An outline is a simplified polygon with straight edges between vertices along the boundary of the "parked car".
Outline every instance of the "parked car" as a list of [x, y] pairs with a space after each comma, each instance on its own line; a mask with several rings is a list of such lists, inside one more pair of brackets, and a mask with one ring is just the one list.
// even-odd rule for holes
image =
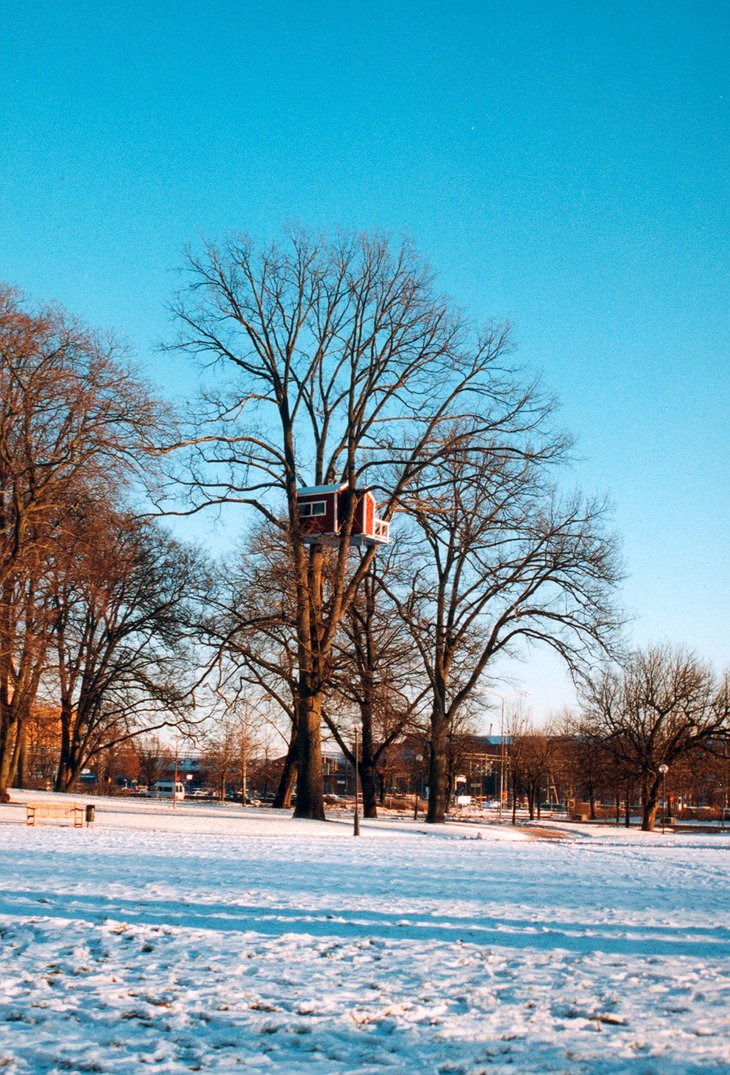
[[156, 798], [168, 798], [185, 799], [185, 789], [184, 785], [181, 781], [161, 780], [154, 784], [150, 795]]

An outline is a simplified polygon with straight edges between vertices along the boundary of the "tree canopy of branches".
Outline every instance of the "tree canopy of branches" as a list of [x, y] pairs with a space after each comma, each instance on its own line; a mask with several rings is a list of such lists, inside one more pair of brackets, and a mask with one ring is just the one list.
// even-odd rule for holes
[[623, 667], [609, 669], [585, 690], [585, 716], [610, 748], [626, 778], [640, 783], [642, 805], [642, 830], [651, 831], [654, 827], [662, 782], [661, 765], [671, 766], [697, 751], [716, 748], [730, 734], [730, 685], [726, 676], [719, 683], [711, 669], [690, 652], [665, 645], [635, 651]]
[[217, 721], [215, 730], [205, 740], [202, 764], [208, 783], [216, 786], [219, 800], [225, 799], [229, 782], [240, 783], [242, 805], [246, 806], [248, 762], [255, 740], [249, 712], [246, 705], [238, 703], [222, 718]]
[[442, 456], [420, 471], [402, 502], [412, 525], [413, 556], [411, 585], [404, 591], [392, 591], [404, 619], [410, 626], [431, 691], [430, 791], [428, 820], [442, 822], [447, 808], [447, 742], [450, 727], [498, 655], [513, 652], [519, 643], [550, 645], [574, 671], [584, 669], [590, 655], [610, 647], [621, 621], [614, 606], [614, 589], [620, 575], [615, 539], [604, 528], [605, 505], [576, 496], [563, 501], [557, 494], [551, 472], [565, 457], [566, 441], [550, 430], [550, 403], [541, 400], [536, 388], [505, 377], [503, 407], [489, 431], [473, 428], [444, 443]]
[[85, 499], [66, 512], [67, 527], [59, 533], [49, 578], [53, 659], [49, 659], [48, 686], [51, 697], [58, 691], [61, 717], [61, 747], [55, 786], [58, 791], [68, 790], [90, 758], [102, 750], [139, 735], [182, 720], [188, 715], [191, 693], [188, 670], [190, 663], [185, 644], [194, 617], [190, 600], [198, 567], [193, 554], [174, 541], [157, 524], [138, 520], [101, 502]]
[[[397, 571], [397, 549], [392, 546], [387, 555], [382, 555], [362, 581], [355, 599], [341, 623], [332, 688], [325, 711], [325, 720], [343, 753], [352, 765], [358, 765], [365, 817], [377, 817], [377, 781], [380, 765], [392, 743], [414, 724], [421, 712], [424, 690], [418, 688], [418, 655], [408, 630], [381, 580]], [[343, 701], [355, 709], [360, 726], [359, 745], [357, 759], [341, 717]]]
[[[351, 497], [337, 547], [329, 554], [328, 585], [324, 585], [325, 549], [302, 540], [296, 494], [304, 473], [312, 486], [342, 481], [355, 490], [369, 487], [377, 493], [386, 519], [422, 469], [442, 450], [444, 425], [459, 418], [464, 427], [493, 428], [495, 413], [508, 410], [498, 363], [507, 343], [503, 328], [476, 332], [435, 294], [430, 275], [407, 244], [393, 250], [385, 240], [346, 236], [317, 240], [295, 232], [282, 244], [258, 251], [248, 240], [237, 240], [189, 258], [190, 284], [178, 300], [179, 348], [212, 364], [217, 376], [207, 392], [208, 411], [186, 481], [196, 510], [206, 505], [234, 502], [257, 510], [288, 538], [291, 548], [297, 645], [298, 769], [297, 816], [324, 818], [321, 748], [322, 701], [331, 673], [337, 630], [376, 554], [371, 546], [349, 570], [356, 497]], [[228, 372], [228, 384], [219, 389], [222, 372]]]
[[607, 743], [594, 724], [583, 716], [568, 712], [563, 715], [558, 734], [558, 745], [556, 751], [559, 761], [558, 770], [568, 788], [569, 798], [587, 800], [591, 821], [597, 818], [596, 804], [599, 795], [603, 798], [611, 789], [618, 805], [620, 797], [618, 788], [625, 783]]
[[555, 736], [535, 728], [530, 721], [524, 718], [516, 717], [510, 723], [510, 741], [507, 748], [512, 789], [512, 824], [516, 823], [518, 797], [523, 794], [526, 798], [530, 820], [534, 820], [536, 813], [540, 817], [541, 795], [544, 789], [548, 795], [553, 779], [553, 767], [559, 748], [559, 740]]
[[18, 293], [6, 288], [0, 290], [0, 798], [5, 798], [22, 750], [24, 729], [46, 663], [50, 626], [47, 573], [54, 528], [73, 488], [94, 489], [99, 497], [137, 472], [148, 456], [152, 437], [162, 418], [162, 412], [138, 377], [126, 366], [113, 341], [99, 337], [56, 310], [29, 311]]
[[290, 546], [279, 531], [265, 522], [250, 530], [236, 555], [227, 559], [214, 574], [214, 583], [206, 595], [208, 612], [203, 621], [203, 638], [213, 653], [215, 672], [214, 688], [219, 694], [242, 703], [255, 696], [263, 699], [273, 711], [272, 722], [287, 744], [286, 756], [274, 803], [276, 807], [289, 806], [297, 773], [296, 735], [298, 711], [297, 640], [294, 610], [295, 598]]
[[[298, 684], [296, 630], [291, 547], [278, 531], [265, 524], [251, 529], [238, 555], [223, 564], [213, 593], [208, 593], [209, 614], [205, 619], [205, 638], [218, 654], [216, 680], [220, 689], [250, 697], [250, 691], [267, 698], [278, 711], [291, 734], [274, 805], [288, 807], [297, 773], [296, 737]], [[333, 657], [334, 670], [327, 691], [323, 712], [325, 723], [351, 764], [356, 764], [352, 750], [352, 720], [359, 720], [361, 731], [358, 756], [365, 816], [377, 816], [377, 767], [389, 746], [413, 720], [424, 692], [413, 687], [417, 669], [417, 655], [408, 631], [379, 581], [380, 572], [388, 569], [394, 559], [393, 547], [372, 565], [346, 615], [341, 620]], [[324, 586], [328, 585], [332, 554], [325, 553]]]

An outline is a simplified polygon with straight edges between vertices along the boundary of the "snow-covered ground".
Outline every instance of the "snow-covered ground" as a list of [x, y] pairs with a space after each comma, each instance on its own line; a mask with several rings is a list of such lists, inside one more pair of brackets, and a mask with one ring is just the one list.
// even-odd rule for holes
[[[97, 801], [97, 823], [83, 831], [52, 822], [26, 829], [21, 805], [0, 807], [0, 1073], [114, 1072], [135, 1075], [153, 1065], [159, 1073], [253, 1071], [294, 1073], [575, 1073], [673, 1075], [729, 1071], [730, 834], [674, 836], [565, 825], [566, 839], [533, 839], [534, 833], [488, 824], [454, 823], [438, 828], [392, 818], [363, 823], [361, 839], [353, 839], [350, 818], [323, 823], [297, 822], [271, 811], [213, 804]], [[36, 793], [14, 793], [15, 801], [44, 798]]]

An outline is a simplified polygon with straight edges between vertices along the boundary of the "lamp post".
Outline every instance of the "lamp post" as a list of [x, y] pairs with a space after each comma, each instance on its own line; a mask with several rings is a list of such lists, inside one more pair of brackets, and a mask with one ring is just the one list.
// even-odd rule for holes
[[177, 800], [178, 766], [179, 744], [176, 737], [175, 744], [174, 773], [173, 785], [172, 806], [176, 810]]
[[504, 723], [504, 714], [505, 698], [501, 696], [500, 701], [500, 782], [499, 813], [499, 820], [502, 821], [503, 813], [504, 787], [505, 763]]
[[505, 754], [504, 731], [504, 724], [505, 702], [513, 698], [528, 696], [532, 692], [528, 691], [520, 691], [505, 695], [499, 693], [488, 689], [484, 688], [484, 693], [490, 694], [500, 700], [500, 782], [499, 805], [499, 820], [502, 821], [503, 813], [504, 786], [505, 774]]
[[419, 752], [415, 757], [417, 764], [415, 796], [414, 811], [414, 821], [416, 821], [418, 817], [419, 795], [420, 784], [421, 784], [423, 754], [422, 756]]
[[353, 829], [353, 836], [360, 836], [359, 817], [359, 777], [358, 760], [359, 730], [356, 726], [355, 733], [354, 756], [355, 782], [355, 803]]
[[666, 788], [665, 786], [666, 774], [669, 768], [667, 764], [662, 764], [657, 768], [662, 777], [662, 798], [663, 802], [662, 813], [662, 833], [665, 834], [666, 810]]

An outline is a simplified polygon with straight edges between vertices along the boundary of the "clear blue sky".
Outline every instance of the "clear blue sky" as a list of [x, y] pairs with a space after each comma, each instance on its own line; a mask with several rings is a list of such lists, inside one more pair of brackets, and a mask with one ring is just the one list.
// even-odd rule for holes
[[[563, 423], [577, 435], [581, 457], [573, 478], [587, 490], [610, 494], [628, 562], [625, 602], [635, 615], [633, 639], [685, 641], [722, 668], [729, 664], [730, 580], [728, 529], [730, 433], [728, 136], [730, 5], [712, 0], [436, 2], [223, 2], [29, 2], [0, 11], [0, 277], [41, 301], [56, 299], [90, 323], [113, 328], [129, 341], [153, 377], [171, 393], [186, 383], [173, 358], [157, 355], [154, 345], [170, 333], [164, 306], [174, 290], [184, 244], [241, 230], [268, 239], [293, 220], [314, 228], [344, 226], [411, 236], [439, 273], [441, 287], [480, 318], [512, 320], [521, 360], [540, 369], [563, 403]], [[536, 714], [558, 705], [565, 692], [561, 675], [551, 663], [538, 662], [516, 683], [531, 688]]]

